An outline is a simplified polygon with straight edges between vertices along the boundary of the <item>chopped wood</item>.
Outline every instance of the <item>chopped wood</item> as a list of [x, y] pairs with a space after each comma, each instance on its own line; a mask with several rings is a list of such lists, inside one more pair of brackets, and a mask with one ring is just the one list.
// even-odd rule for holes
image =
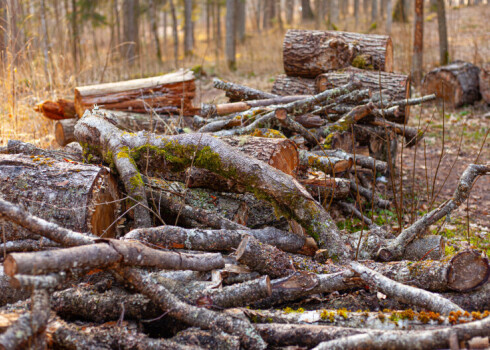
[[270, 93], [259, 90], [245, 86], [229, 82], [226, 82], [216, 78], [213, 78], [213, 86], [218, 89], [224, 90], [226, 92], [226, 96], [230, 99], [231, 102], [236, 101], [261, 100], [259, 99], [269, 99], [277, 97], [277, 95], [273, 93]]
[[291, 261], [287, 254], [276, 248], [268, 244], [263, 243], [251, 235], [245, 235], [236, 251], [236, 257], [237, 261], [248, 266], [253, 270], [271, 277], [271, 278], [275, 278], [287, 276], [294, 272], [294, 269]]
[[285, 129], [298, 134], [304, 137], [309, 143], [314, 145], [318, 144], [318, 141], [313, 134], [304, 127], [299, 123], [290, 117], [289, 117], [286, 109], [282, 108], [277, 108], [275, 111], [275, 116], [284, 129]]
[[43, 114], [43, 116], [49, 119], [54, 120], [61, 120], [65, 119], [78, 118], [78, 116], [75, 109], [75, 105], [73, 100], [59, 99], [55, 101], [46, 100], [40, 103], [34, 107], [35, 111]]
[[407, 286], [383, 276], [379, 273], [368, 268], [356, 262], [351, 262], [350, 267], [368, 284], [372, 287], [391, 297], [411, 305], [416, 305], [441, 314], [448, 314], [453, 311], [463, 311], [460, 307], [450, 301], [435, 294], [418, 288]]
[[5, 151], [0, 153], [5, 154], [21, 154], [25, 156], [38, 156], [46, 158], [52, 158], [61, 161], [72, 161], [82, 163], [83, 161], [82, 154], [80, 146], [80, 152], [76, 152], [72, 149], [65, 148], [63, 151], [59, 150], [46, 150], [36, 147], [31, 144], [16, 140], [9, 140]]
[[389, 72], [393, 71], [393, 49], [390, 36], [352, 33], [336, 31], [325, 31], [295, 30], [291, 29], [286, 32], [283, 45], [283, 56], [284, 68], [287, 75], [313, 78], [322, 73], [352, 65], [359, 68], [378, 70]]
[[176, 226], [164, 226], [132, 230], [132, 231], [125, 235], [124, 239], [132, 240], [134, 239], [143, 241], [151, 244], [169, 248], [178, 248], [209, 251], [229, 251], [238, 248], [245, 235], [251, 235], [261, 242], [274, 246], [284, 251], [309, 255], [313, 255], [317, 249], [316, 243], [309, 237], [302, 237], [293, 233], [276, 229], [272, 227], [268, 227], [261, 229], [249, 229], [245, 228], [238, 230], [227, 229], [219, 230], [191, 229], [187, 229]]
[[424, 94], [430, 94], [435, 93], [439, 99], [443, 99], [447, 106], [456, 108], [468, 104], [472, 104], [481, 98], [479, 87], [479, 75], [480, 71], [478, 67], [470, 63], [461, 61], [456, 61], [448, 65], [436, 68], [425, 75], [422, 84], [422, 89]]
[[284, 73], [280, 75], [276, 76], [272, 89], [272, 93], [280, 96], [295, 95], [313, 95], [318, 93], [317, 88], [316, 90], [315, 80], [306, 78], [285, 75]]
[[357, 165], [367, 169], [376, 169], [376, 172], [385, 173], [388, 169], [387, 163], [368, 156], [357, 154], [355, 156], [344, 151], [340, 149], [328, 150], [325, 149], [320, 151], [314, 151], [317, 155], [324, 156], [333, 157], [347, 160], [350, 159], [355, 159], [356, 166]]
[[21, 240], [9, 241], [4, 244], [0, 244], [0, 252], [10, 253], [11, 252], [23, 252], [45, 250], [49, 250], [50, 248], [54, 248], [61, 247], [57, 243], [44, 238], [38, 240], [32, 239], [25, 239]]
[[352, 167], [353, 163], [353, 157], [346, 159], [342, 158], [338, 158], [334, 156], [329, 156], [328, 153], [324, 153], [324, 155], [320, 155], [315, 153], [303, 150], [299, 150], [299, 161], [300, 167], [305, 168], [311, 167], [312, 168], [323, 171], [326, 174], [334, 175], [347, 171]]
[[99, 106], [109, 110], [127, 111], [138, 113], [148, 113], [152, 112], [161, 113], [168, 113], [188, 115], [194, 115], [196, 110], [192, 103], [195, 93], [194, 75], [192, 71], [182, 71], [154, 77], [131, 80], [122, 82], [110, 83], [79, 87], [75, 87], [75, 108], [79, 116], [82, 116], [87, 109], [91, 109], [95, 106]]
[[294, 120], [306, 128], [317, 128], [324, 125], [325, 124], [325, 120], [319, 116], [318, 115], [310, 114], [302, 114], [304, 115], [300, 115], [294, 116]]
[[[90, 232], [96, 235], [114, 236], [115, 228], [112, 224], [118, 215], [119, 209], [118, 201], [119, 197], [116, 181], [107, 168], [73, 162], [69, 160], [58, 160], [40, 155], [27, 156], [20, 154], [0, 154], [0, 190], [5, 200], [20, 203], [33, 214], [45, 219], [59, 224], [67, 228], [81, 232]], [[26, 239], [33, 238], [32, 233], [7, 220], [3, 223], [7, 240]]]

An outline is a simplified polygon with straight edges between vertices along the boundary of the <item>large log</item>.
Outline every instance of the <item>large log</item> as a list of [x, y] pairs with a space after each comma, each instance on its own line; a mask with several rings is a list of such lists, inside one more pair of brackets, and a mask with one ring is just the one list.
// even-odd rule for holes
[[[112, 225], [118, 214], [118, 202], [119, 196], [116, 182], [110, 174], [107, 168], [67, 161], [60, 161], [47, 157], [31, 155], [33, 156], [1, 154], [0, 159], [0, 190], [3, 198], [14, 203], [20, 203], [33, 214], [67, 228], [80, 232], [89, 232], [111, 238], [115, 233], [115, 225]], [[20, 239], [33, 238], [33, 233], [7, 220], [2, 220], [7, 241]]]
[[283, 54], [284, 68], [287, 75], [292, 76], [299, 76], [307, 78], [313, 78], [322, 73], [350, 66], [366, 69], [379, 70], [389, 72], [393, 71], [393, 50], [391, 38], [383, 35], [365, 34], [331, 31], [288, 30], [285, 36], [283, 46]]
[[424, 94], [430, 94], [435, 93], [438, 98], [443, 99], [447, 106], [456, 108], [467, 104], [471, 104], [480, 99], [479, 82], [479, 68], [469, 62], [457, 61], [451, 64], [437, 68], [429, 72], [424, 78], [422, 84], [422, 90]]
[[480, 92], [484, 101], [488, 104], [490, 104], [490, 62], [486, 62], [488, 63], [483, 64], [481, 68], [480, 69], [479, 80], [479, 84]]
[[127, 81], [79, 87], [75, 88], [75, 108], [78, 115], [82, 116], [86, 109], [90, 109], [97, 105], [106, 109], [142, 113], [156, 112], [157, 113], [168, 113], [188, 115], [193, 115], [195, 111], [192, 102], [195, 95], [195, 89], [194, 76], [192, 71], [179, 71], [177, 72], [155, 77], [131, 80]]
[[272, 93], [280, 96], [295, 95], [312, 95], [317, 94], [316, 85], [314, 79], [303, 78], [299, 77], [288, 76], [283, 74], [277, 76], [274, 82], [272, 89]]

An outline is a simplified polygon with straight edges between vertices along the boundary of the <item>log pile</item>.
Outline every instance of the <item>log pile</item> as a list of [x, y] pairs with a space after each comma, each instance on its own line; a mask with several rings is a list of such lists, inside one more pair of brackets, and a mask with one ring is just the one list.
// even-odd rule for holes
[[[396, 143], [399, 135], [407, 146], [416, 144], [424, 134], [405, 125], [406, 107], [435, 99], [434, 95], [409, 99], [407, 77], [390, 72], [392, 63], [391, 41], [386, 37], [344, 33], [294, 31], [287, 35], [288, 74], [298, 71], [313, 82], [313, 90], [282, 94], [265, 92], [216, 79], [215, 86], [226, 91], [231, 103], [219, 105], [207, 104], [196, 110], [183, 92], [192, 93], [191, 82], [179, 80], [174, 90], [159, 79], [76, 89], [74, 106], [79, 117], [58, 121], [60, 144], [75, 141], [62, 151], [47, 151], [15, 140], [0, 150], [0, 214], [4, 251], [1, 275], [0, 347], [12, 349], [31, 347], [97, 349], [142, 348], [194, 349], [199, 348], [256, 349], [296, 347], [313, 348], [388, 348], [394, 340], [397, 348], [442, 348], [488, 336], [490, 330], [489, 259], [476, 250], [466, 249], [446, 257], [442, 236], [424, 236], [430, 226], [447, 219], [468, 197], [477, 178], [490, 174], [490, 164], [470, 164], [462, 174], [452, 197], [394, 236], [386, 227], [380, 227], [365, 214], [368, 208], [388, 208], [394, 204], [378, 195], [378, 178], [395, 171]], [[364, 230], [353, 234], [339, 230], [331, 215], [332, 210], [361, 218]], [[386, 73], [375, 73], [359, 69], [359, 61]], [[183, 110], [198, 114], [182, 125]], [[153, 102], [152, 113], [133, 113]], [[180, 113], [174, 115], [176, 96], [180, 96]], [[316, 45], [300, 45], [304, 37]], [[389, 92], [376, 84], [376, 75]], [[63, 120], [64, 109], [53, 113]], [[144, 98], [134, 95], [137, 87]]]

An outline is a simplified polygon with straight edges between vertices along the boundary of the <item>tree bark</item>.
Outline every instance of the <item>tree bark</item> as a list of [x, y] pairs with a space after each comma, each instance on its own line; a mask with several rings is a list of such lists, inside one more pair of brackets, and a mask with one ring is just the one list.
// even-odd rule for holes
[[[115, 234], [115, 229], [111, 225], [118, 215], [119, 207], [118, 203], [119, 193], [115, 179], [111, 176], [106, 168], [83, 164], [70, 161], [55, 160], [47, 156], [37, 155], [5, 155], [0, 155], [0, 186], [3, 199], [17, 203], [22, 203], [33, 214], [73, 230], [111, 237]], [[28, 238], [33, 238], [32, 233], [6, 220], [2, 219], [7, 241]]]
[[460, 107], [466, 104], [471, 104], [480, 99], [479, 84], [479, 68], [470, 63], [461, 61], [457, 61], [449, 65], [437, 68], [427, 73], [422, 83], [422, 89], [424, 93], [435, 93], [438, 98], [444, 100], [447, 106], [454, 108]]
[[484, 63], [481, 68], [480, 71], [479, 78], [479, 82], [480, 92], [484, 101], [488, 104], [490, 104], [490, 63]]
[[353, 65], [359, 68], [367, 68], [391, 72], [393, 68], [393, 49], [391, 40], [388, 36], [361, 34], [333, 31], [326, 31], [288, 30], [283, 43], [283, 56], [284, 68], [287, 75], [314, 78], [319, 74]]
[[122, 47], [123, 52], [123, 56], [127, 61], [128, 65], [133, 65], [139, 52], [139, 19], [139, 0], [123, 0], [123, 36], [125, 43]]
[[237, 0], [226, 0], [226, 43], [225, 47], [226, 54], [227, 64], [230, 70], [236, 70], [237, 66], [236, 59], [236, 24], [235, 20], [236, 14], [236, 6]]
[[193, 40], [193, 33], [192, 10], [192, 0], [185, 0], [184, 3], [184, 53], [187, 57], [192, 54], [194, 45]]
[[422, 80], [423, 74], [423, 27], [424, 17], [423, 0], [415, 0], [415, 5], [414, 42], [413, 46], [412, 69], [412, 78], [414, 85], [419, 86]]
[[244, 43], [245, 41], [246, 29], [246, 0], [237, 0], [236, 9], [236, 16], [237, 20], [236, 25], [236, 31], [237, 39], [239, 43]]
[[316, 89], [315, 82], [313, 79], [310, 79], [298, 77], [292, 77], [282, 74], [276, 77], [271, 91], [273, 94], [281, 96], [294, 95], [313, 95], [318, 93]]
[[445, 4], [445, 0], [438, 0], [436, 5], [437, 9], [438, 25], [439, 41], [440, 63], [443, 66], [449, 64], [449, 55], [448, 40], [446, 18]]
[[195, 95], [195, 89], [194, 76], [191, 71], [179, 71], [177, 72], [155, 77], [131, 80], [122, 82], [101, 84], [79, 87], [75, 88], [75, 108], [79, 116], [83, 115], [86, 109], [90, 109], [97, 105], [110, 110], [129, 111], [139, 113], [147, 113], [151, 111], [158, 113], [168, 113], [179, 114], [180, 111], [185, 115], [194, 115], [195, 110], [192, 104], [192, 100]]

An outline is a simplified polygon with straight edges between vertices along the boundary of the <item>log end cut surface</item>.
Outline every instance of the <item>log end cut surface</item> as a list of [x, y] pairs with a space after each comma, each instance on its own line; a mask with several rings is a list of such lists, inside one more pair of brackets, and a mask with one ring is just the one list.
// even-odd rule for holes
[[473, 250], [469, 250], [460, 253], [453, 257], [450, 262], [450, 267], [448, 270], [448, 286], [455, 291], [468, 291], [480, 286], [486, 282], [490, 275], [490, 266], [487, 258], [482, 256], [478, 251]]

